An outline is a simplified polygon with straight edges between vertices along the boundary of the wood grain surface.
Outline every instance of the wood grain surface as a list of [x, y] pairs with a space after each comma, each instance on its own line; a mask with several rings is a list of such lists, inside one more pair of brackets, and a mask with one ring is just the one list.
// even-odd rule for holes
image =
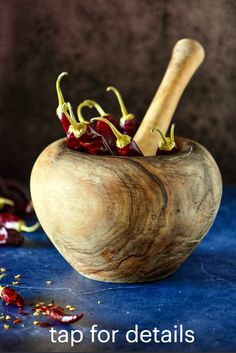
[[64, 139], [59, 140], [48, 146], [40, 155], [34, 165], [31, 176], [31, 193], [36, 213], [43, 228], [56, 247], [70, 264], [83, 275], [96, 280], [116, 282], [140, 282], [151, 281], [163, 278], [175, 271], [191, 253], [207, 232], [212, 224], [218, 211], [222, 190], [221, 177], [215, 161], [206, 149], [196, 142], [181, 138], [176, 138], [181, 151], [176, 154], [156, 157], [123, 157], [90, 155], [73, 151], [67, 148]]

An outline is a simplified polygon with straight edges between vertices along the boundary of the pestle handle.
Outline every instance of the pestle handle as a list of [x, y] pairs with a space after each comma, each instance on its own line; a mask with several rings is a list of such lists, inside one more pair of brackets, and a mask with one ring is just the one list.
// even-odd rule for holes
[[159, 134], [153, 133], [152, 128], [159, 128], [165, 135], [171, 122], [172, 117], [183, 92], [189, 81], [204, 59], [204, 50], [200, 43], [192, 39], [182, 39], [177, 42], [173, 49], [172, 55], [165, 74], [159, 87], [145, 115], [141, 124], [134, 137], [135, 141], [144, 155], [145, 156], [154, 156], [158, 147], [160, 138]]

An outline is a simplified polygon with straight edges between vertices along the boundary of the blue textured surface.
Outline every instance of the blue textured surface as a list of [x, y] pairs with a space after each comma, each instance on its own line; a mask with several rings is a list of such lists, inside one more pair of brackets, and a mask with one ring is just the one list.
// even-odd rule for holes
[[[177, 272], [163, 281], [145, 284], [113, 284], [97, 282], [84, 278], [74, 271], [53, 246], [42, 231], [30, 236], [23, 248], [0, 248], [0, 267], [8, 268], [7, 275], [2, 280], [2, 285], [11, 284], [15, 274], [20, 273], [23, 277], [20, 285], [16, 287], [29, 303], [42, 301], [49, 302], [53, 300], [60, 305], [71, 304], [84, 313], [84, 318], [72, 326], [66, 327], [56, 323], [55, 327], [58, 331], [62, 329], [81, 329], [84, 334], [83, 342], [72, 348], [66, 343], [51, 343], [48, 328], [40, 328], [32, 325], [32, 321], [38, 317], [23, 317], [24, 327], [17, 325], [8, 330], [4, 330], [0, 322], [0, 351], [92, 351], [99, 350], [108, 351], [112, 350], [121, 351], [169, 351], [236, 352], [236, 326], [235, 322], [236, 316], [235, 304], [236, 292], [235, 288], [236, 268], [235, 263], [236, 255], [235, 240], [236, 218], [236, 187], [227, 187], [224, 191], [221, 207], [216, 220], [209, 233], [191, 256]], [[133, 328], [136, 323], [142, 329], [169, 329], [173, 330], [173, 326], [183, 324], [184, 328], [194, 330], [195, 334], [195, 340], [194, 344], [183, 343], [161, 344], [152, 342], [148, 344], [130, 344], [125, 341], [124, 335], [127, 330]], [[115, 344], [90, 343], [89, 328], [96, 323], [100, 329], [120, 329]], [[6, 314], [15, 315], [17, 309], [0, 303], [0, 314]], [[53, 285], [47, 285], [46, 280], [53, 280]]]

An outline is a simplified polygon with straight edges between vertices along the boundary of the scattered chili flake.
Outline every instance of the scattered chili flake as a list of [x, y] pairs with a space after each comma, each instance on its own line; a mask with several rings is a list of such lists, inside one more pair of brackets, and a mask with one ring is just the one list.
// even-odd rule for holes
[[3, 325], [3, 326], [5, 330], [9, 329], [10, 327], [10, 325], [6, 324]]
[[20, 307], [24, 306], [24, 298], [16, 291], [10, 287], [1, 287], [0, 285], [0, 296], [5, 303], [8, 304], [12, 304], [17, 306]]
[[17, 324], [22, 323], [23, 320], [20, 318], [16, 318], [13, 322], [13, 324]]
[[40, 322], [39, 325], [41, 327], [50, 327], [53, 325], [49, 322]]
[[31, 314], [29, 312], [25, 312], [21, 306], [18, 310], [18, 314], [25, 315], [25, 316]]

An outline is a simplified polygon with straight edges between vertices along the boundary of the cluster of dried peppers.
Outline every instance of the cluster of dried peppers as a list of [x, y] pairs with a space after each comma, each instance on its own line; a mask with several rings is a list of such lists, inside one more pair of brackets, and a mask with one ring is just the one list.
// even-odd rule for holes
[[[38, 317], [41, 315], [46, 316], [53, 321], [51, 322], [47, 321], [43, 320], [43, 321], [34, 320], [32, 324], [42, 327], [47, 327], [52, 326], [54, 321], [64, 324], [72, 324], [78, 321], [83, 317], [83, 313], [74, 314], [66, 313], [64, 308], [53, 303], [46, 305], [42, 302], [35, 304], [31, 304], [33, 313], [32, 315]], [[26, 315], [27, 317], [31, 317], [30, 312], [24, 311], [25, 300], [16, 290], [11, 287], [7, 286], [0, 286], [0, 297], [6, 305], [12, 305], [18, 307], [17, 315]], [[0, 317], [0, 319], [3, 321], [5, 330], [11, 327], [7, 322], [12, 318], [8, 315]], [[17, 317], [11, 322], [14, 324], [22, 323], [23, 319], [18, 317]], [[67, 305], [66, 307], [69, 311], [73, 311], [76, 309], [70, 305]], [[1, 278], [6, 275], [6, 269], [1, 268], [0, 271], [4, 273], [0, 277]], [[14, 277], [19, 279], [20, 274]]]
[[2, 178], [0, 178], [0, 245], [21, 245], [24, 241], [24, 237], [23, 232], [33, 232], [39, 227], [39, 223], [37, 223], [32, 226], [28, 227], [23, 219], [25, 217], [34, 214], [33, 207], [31, 201], [27, 192], [21, 184], [15, 181], [9, 180], [5, 180]]
[[[105, 112], [99, 104], [93, 100], [86, 100], [78, 105], [77, 112], [77, 118], [75, 117], [70, 103], [65, 101], [60, 87], [61, 79], [68, 74], [64, 72], [58, 76], [56, 83], [56, 88], [58, 99], [57, 115], [61, 122], [62, 127], [66, 135], [66, 142], [68, 147], [75, 150], [92, 154], [105, 155], [132, 156], [142, 156], [142, 153], [135, 142], [133, 138], [137, 130], [138, 126], [137, 120], [134, 114], [128, 113], [122, 97], [119, 91], [114, 87], [110, 86], [106, 90], [113, 92], [116, 96], [119, 103], [122, 115], [118, 123], [112, 114]], [[163, 154], [174, 153], [178, 151], [175, 143], [174, 134], [174, 125], [172, 125], [170, 138], [165, 137], [159, 129], [152, 129], [160, 133], [161, 137], [161, 141], [158, 149], [157, 154]], [[100, 114], [89, 120], [85, 120], [82, 114], [82, 107], [94, 108]]]

